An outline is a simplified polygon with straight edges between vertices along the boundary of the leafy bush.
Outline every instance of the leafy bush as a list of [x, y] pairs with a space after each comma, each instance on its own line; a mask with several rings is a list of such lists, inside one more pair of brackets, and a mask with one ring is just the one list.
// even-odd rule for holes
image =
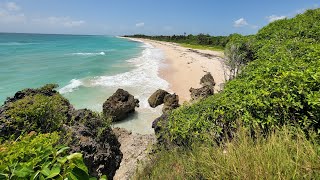
[[248, 135], [251, 130], [245, 129], [241, 129], [232, 141], [227, 143], [223, 146], [209, 146], [203, 143], [195, 144], [191, 150], [180, 149], [164, 150], [160, 152], [151, 160], [149, 164], [145, 164], [144, 168], [139, 170], [135, 178], [138, 179], [320, 179], [320, 167], [319, 162], [320, 154], [319, 150], [320, 146], [317, 142], [309, 141], [301, 130], [291, 130], [288, 128], [283, 128], [269, 135], [268, 138], [260, 134], [254, 140]]
[[257, 129], [267, 132], [277, 127], [287, 124], [300, 126], [306, 132], [313, 128], [316, 131], [320, 131], [320, 99], [320, 75], [319, 71], [320, 67], [320, 36], [318, 36], [320, 27], [320, 9], [310, 10], [292, 19], [276, 21], [260, 30], [256, 36], [251, 48], [253, 54], [254, 60], [248, 64], [236, 78], [226, 84], [223, 92], [191, 105], [187, 105], [173, 111], [169, 117], [167, 137], [174, 142], [179, 142], [183, 144], [191, 144], [192, 141], [201, 139], [210, 141], [219, 139], [234, 130], [240, 124], [252, 128], [252, 130]]
[[67, 152], [69, 148], [67, 147], [57, 145], [59, 138], [58, 133], [50, 133], [52, 134], [26, 135], [18, 141], [9, 141], [0, 145], [0, 179], [89, 179], [88, 171], [83, 161], [82, 154], [78, 153], [75, 153], [68, 155]]
[[26, 132], [35, 131], [44, 133], [56, 131], [61, 127], [63, 123], [67, 123], [68, 118], [66, 114], [68, 111], [68, 106], [64, 105], [65, 100], [60, 94], [56, 94], [52, 96], [47, 96], [40, 94], [36, 94], [34, 95], [30, 95], [16, 101], [8, 104], [8, 109], [4, 113], [4, 117], [0, 120], [7, 126], [12, 130], [15, 137], [20, 135], [21, 133]]

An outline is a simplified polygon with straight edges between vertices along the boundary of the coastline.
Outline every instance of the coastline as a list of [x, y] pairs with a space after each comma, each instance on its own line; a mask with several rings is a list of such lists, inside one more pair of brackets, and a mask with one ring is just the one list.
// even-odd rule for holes
[[190, 100], [190, 94], [189, 90], [191, 87], [196, 88], [200, 88], [200, 80], [202, 76], [209, 72], [211, 73], [216, 83], [215, 91], [219, 91], [225, 82], [225, 78], [223, 66], [223, 52], [207, 50], [197, 50], [183, 47], [175, 43], [158, 41], [146, 39], [126, 38], [126, 39], [134, 41], [146, 43], [151, 45], [155, 48], [159, 49], [164, 52], [165, 59], [164, 63], [161, 67], [159, 71], [159, 76], [165, 80], [169, 83], [169, 90], [176, 93], [179, 97], [181, 103], [185, 102]]

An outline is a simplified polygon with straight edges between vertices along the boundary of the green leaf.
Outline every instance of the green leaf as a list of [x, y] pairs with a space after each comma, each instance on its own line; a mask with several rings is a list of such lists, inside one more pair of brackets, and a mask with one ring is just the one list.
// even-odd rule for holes
[[55, 154], [58, 155], [64, 152], [69, 149], [71, 148], [69, 147], [64, 147], [62, 148]]
[[68, 160], [78, 159], [82, 158], [82, 154], [80, 153], [74, 153], [68, 156], [67, 157]]
[[107, 180], [107, 176], [105, 175], [104, 175], [100, 177], [100, 180]]
[[89, 180], [89, 176], [88, 173], [87, 173], [81, 169], [77, 167], [76, 167], [71, 171], [71, 175], [77, 179], [78, 180]]
[[42, 174], [46, 176], [49, 176], [51, 171], [50, 170], [48, 167], [44, 167], [41, 171]]
[[59, 175], [59, 174], [61, 170], [59, 166], [54, 166], [51, 170], [49, 176], [48, 174], [47, 179], [52, 178], [58, 175]]
[[61, 165], [66, 164], [64, 163], [68, 160], [67, 157], [59, 157], [57, 160]]
[[27, 177], [29, 176], [34, 172], [32, 168], [26, 167], [22, 167], [22, 168], [14, 170], [13, 174], [19, 177]]
[[34, 180], [37, 178], [40, 172], [39, 169], [37, 172], [32, 175], [31, 179]]
[[9, 179], [9, 175], [8, 174], [4, 174], [0, 173], [0, 180], [4, 180]]

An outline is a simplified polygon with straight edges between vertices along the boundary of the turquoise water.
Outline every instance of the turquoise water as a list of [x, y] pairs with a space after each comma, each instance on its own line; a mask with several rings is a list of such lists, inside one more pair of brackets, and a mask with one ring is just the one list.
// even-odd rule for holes
[[127, 120], [116, 125], [127, 128], [135, 132], [146, 133], [152, 132], [150, 123], [159, 113], [159, 109], [150, 109], [147, 104], [147, 97], [154, 91], [159, 88], [167, 89], [168, 83], [158, 76], [158, 71], [161, 66], [163, 56], [161, 52], [149, 45], [120, 38], [107, 36], [65, 35], [16, 34], [0, 33], [0, 101], [2, 102], [9, 96], [13, 96], [16, 91], [29, 87], [36, 88], [48, 83], [55, 83], [59, 84], [59, 92], [69, 99], [72, 104], [77, 108], [88, 108], [97, 111], [101, 111], [103, 102], [118, 88], [123, 88], [131, 93], [141, 101], [138, 113]]

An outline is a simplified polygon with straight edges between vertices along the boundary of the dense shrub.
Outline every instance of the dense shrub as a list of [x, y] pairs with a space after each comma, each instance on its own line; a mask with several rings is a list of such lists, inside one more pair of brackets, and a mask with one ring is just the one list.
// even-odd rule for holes
[[79, 153], [67, 154], [69, 148], [67, 147], [57, 145], [58, 141], [60, 138], [57, 133], [53, 133], [49, 134], [41, 134], [37, 135], [33, 134], [26, 135], [17, 141], [9, 141], [0, 145], [0, 179], [85, 179], [89, 179], [88, 171], [83, 161], [82, 154]]
[[5, 110], [1, 114], [0, 121], [3, 126], [1, 130], [3, 131], [1, 134], [2, 138], [6, 139], [11, 136], [15, 137], [15, 138], [24, 132], [28, 132], [33, 131], [45, 133], [55, 131], [62, 127], [62, 124], [67, 122], [70, 118], [68, 114], [69, 107], [69, 103], [66, 103], [66, 99], [57, 93], [49, 96], [39, 93], [35, 94], [27, 95], [22, 98], [12, 102], [8, 102], [5, 106]]
[[[253, 61], [249, 63], [235, 79], [227, 83], [223, 92], [200, 102], [190, 105], [183, 106], [173, 112], [169, 117], [167, 137], [172, 141], [187, 144], [195, 139], [209, 140], [213, 140], [229, 133], [238, 126], [238, 122], [253, 129], [257, 128], [267, 133], [270, 129], [281, 126], [284, 124], [291, 124], [299, 126], [306, 132], [312, 128], [316, 131], [320, 130], [320, 126], [319, 122], [320, 116], [320, 75], [319, 71], [320, 67], [320, 45], [319, 41], [320, 17], [320, 9], [310, 10], [292, 19], [282, 20], [274, 22], [260, 30], [254, 38], [250, 51]], [[209, 137], [207, 133], [211, 133]]]

